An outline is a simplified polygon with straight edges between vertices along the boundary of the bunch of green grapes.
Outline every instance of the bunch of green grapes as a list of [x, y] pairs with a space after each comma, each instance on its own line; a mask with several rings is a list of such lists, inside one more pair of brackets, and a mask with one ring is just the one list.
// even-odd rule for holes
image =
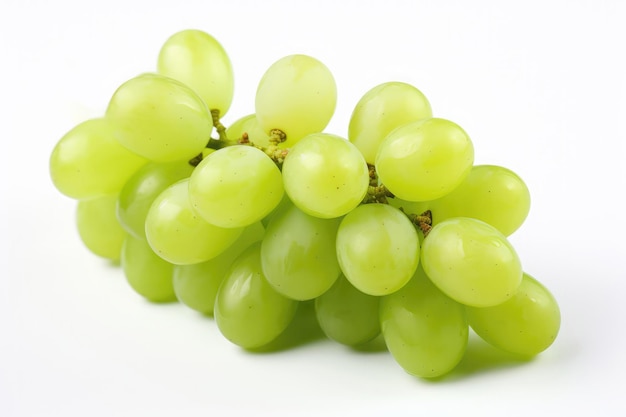
[[213, 316], [224, 337], [245, 349], [261, 348], [276, 340], [294, 320], [298, 310], [313, 304], [318, 327], [328, 338], [349, 346], [360, 346], [381, 336], [394, 358], [408, 373], [426, 378], [441, 376], [453, 370], [465, 355], [470, 328], [491, 345], [519, 356], [534, 356], [550, 346], [559, 332], [560, 314], [556, 300], [546, 288], [523, 270], [522, 262], [507, 237], [522, 225], [530, 209], [530, 192], [520, 177], [510, 170], [496, 165], [474, 165], [474, 146], [466, 130], [450, 120], [433, 116], [429, 101], [418, 88], [403, 82], [385, 82], [366, 92], [353, 109], [347, 139], [324, 131], [335, 110], [337, 90], [333, 75], [323, 63], [307, 55], [291, 55], [278, 60], [263, 75], [256, 92], [254, 114], [245, 115], [227, 127], [221, 123], [233, 99], [233, 71], [225, 50], [212, 36], [197, 30], [185, 30], [170, 37], [159, 50], [157, 70], [131, 78], [115, 91], [103, 116], [74, 126], [56, 145], [50, 159], [50, 175], [58, 191], [77, 200], [77, 228], [83, 242], [94, 254], [120, 263], [131, 289], [152, 302], [178, 301], [203, 314]]

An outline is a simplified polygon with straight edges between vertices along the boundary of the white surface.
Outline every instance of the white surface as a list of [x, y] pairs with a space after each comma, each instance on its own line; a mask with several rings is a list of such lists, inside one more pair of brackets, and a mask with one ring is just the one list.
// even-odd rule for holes
[[[9, 0], [0, 4], [1, 146], [0, 156], [0, 416], [186, 416], [242, 413], [246, 415], [427, 415], [533, 415], [624, 415], [626, 337], [624, 332], [626, 277], [625, 255], [626, 125], [626, 2], [615, 1], [319, 1], [312, 2], [158, 1], [49, 2]], [[527, 223], [511, 237], [527, 270], [552, 290], [561, 305], [563, 320], [560, 336], [552, 347], [530, 363], [518, 365], [497, 359], [475, 366], [467, 362], [449, 378], [431, 383], [406, 375], [387, 353], [360, 353], [323, 341], [273, 354], [247, 354], [226, 341], [211, 321], [179, 305], [150, 305], [129, 290], [120, 271], [86, 253], [73, 226], [74, 203], [56, 192], [48, 177], [48, 157], [56, 141], [78, 121], [102, 114], [115, 87], [140, 72], [153, 70], [160, 45], [172, 32], [191, 27], [207, 30], [221, 41], [232, 58], [236, 77], [236, 99], [225, 123], [252, 111], [256, 84], [270, 63], [289, 53], [308, 53], [324, 61], [335, 75], [339, 90], [338, 110], [327, 131], [346, 136], [350, 111], [364, 92], [383, 81], [398, 80], [414, 84], [430, 98], [436, 115], [454, 120], [466, 129], [475, 142], [476, 162], [509, 166], [526, 180], [534, 200]], [[468, 359], [478, 360], [490, 351], [475, 346]]]

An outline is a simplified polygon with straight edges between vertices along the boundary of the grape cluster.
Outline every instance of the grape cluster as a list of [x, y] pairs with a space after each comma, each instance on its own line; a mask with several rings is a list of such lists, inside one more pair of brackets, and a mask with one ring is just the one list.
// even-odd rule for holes
[[198, 30], [185, 30], [171, 36], [159, 51], [157, 71], [132, 78], [115, 90], [103, 117], [85, 121], [66, 133], [51, 153], [50, 174], [58, 191], [78, 201], [77, 224], [82, 241], [94, 254], [120, 262], [129, 285], [144, 298], [156, 302], [179, 301], [203, 314], [212, 315], [225, 338], [248, 350], [269, 344], [285, 330], [303, 302], [314, 303], [318, 324], [330, 339], [355, 347], [382, 335], [390, 353], [409, 374], [432, 378], [453, 370], [465, 353], [470, 327], [488, 343], [514, 354], [535, 356], [554, 342], [561, 322], [558, 304], [547, 289], [523, 271], [519, 256], [506, 238], [523, 224], [530, 207], [530, 194], [524, 182], [513, 172], [501, 166], [474, 165], [474, 147], [467, 133], [452, 121], [434, 117], [428, 99], [416, 88], [403, 82], [386, 82], [363, 94], [350, 119], [347, 139], [323, 131], [334, 113], [338, 89], [328, 67], [309, 55], [291, 55], [278, 60], [265, 72], [256, 91], [255, 112], [225, 127], [220, 120], [228, 111], [233, 97], [233, 73], [227, 53], [213, 37]]

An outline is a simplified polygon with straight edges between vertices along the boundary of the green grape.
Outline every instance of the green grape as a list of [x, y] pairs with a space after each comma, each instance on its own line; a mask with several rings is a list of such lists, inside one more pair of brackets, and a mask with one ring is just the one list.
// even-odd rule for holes
[[260, 220], [271, 212], [280, 202], [284, 193], [281, 172], [273, 161], [262, 151], [251, 146], [241, 145], [236, 145], [223, 148], [207, 156], [195, 169], [189, 180], [189, 197], [194, 208], [207, 222], [221, 227], [230, 228], [244, 227]]
[[375, 338], [380, 333], [379, 310], [379, 302], [380, 298], [365, 294], [355, 288], [344, 276], [342, 274], [330, 289], [315, 300], [315, 311], [320, 326], [327, 337], [340, 343], [351, 346], [356, 346], [367, 342]]
[[212, 315], [218, 289], [235, 259], [254, 242], [260, 241], [263, 237], [265, 230], [261, 223], [257, 222], [245, 228], [240, 237], [227, 249], [222, 253], [209, 261], [188, 265], [175, 265], [173, 275], [173, 285], [178, 300], [189, 307], [204, 314]]
[[338, 136], [322, 133], [316, 133], [308, 136], [293, 146], [284, 161], [282, 171], [285, 190], [292, 202], [304, 212], [313, 216], [323, 218], [330, 218], [343, 216], [352, 210], [361, 203], [367, 192], [369, 181], [369, 171], [366, 163], [359, 151], [352, 143]]
[[206, 222], [193, 210], [189, 197], [189, 180], [185, 179], [178, 182], [165, 189], [154, 201], [149, 210], [146, 219], [146, 237], [150, 246], [160, 257], [174, 264], [191, 264], [203, 262], [213, 258], [226, 250], [241, 234], [244, 228], [222, 228]]
[[156, 255], [145, 240], [136, 238], [128, 234], [123, 244], [121, 262], [125, 276], [130, 286], [139, 294], [149, 300], [155, 302], [167, 302], [176, 300], [172, 281], [173, 265]]
[[255, 114], [250, 114], [239, 119], [232, 123], [226, 130], [226, 136], [231, 141], [239, 141], [245, 132], [248, 136], [248, 140], [255, 145], [266, 148], [270, 143], [270, 139], [267, 133], [260, 127]]
[[319, 296], [328, 290], [336, 280], [340, 273], [339, 265], [336, 256], [335, 243], [340, 219], [321, 219], [305, 214], [296, 207], [292, 206], [273, 218], [269, 225], [261, 247], [261, 256], [263, 272], [269, 283], [273, 286], [275, 290], [290, 298], [298, 300], [308, 300]]
[[547, 349], [556, 339], [560, 326], [560, 313], [558, 305], [552, 294], [540, 283], [528, 274], [524, 274], [522, 281], [516, 294], [511, 298], [503, 303], [492, 307], [467, 309], [469, 322], [474, 331], [486, 341], [494, 346], [509, 352], [526, 356], [533, 356]]
[[465, 307], [446, 296], [433, 285], [425, 275], [421, 267], [419, 267], [410, 282], [396, 293], [383, 297], [380, 302], [380, 317], [382, 333], [388, 348], [394, 358], [403, 369], [413, 375], [426, 378], [438, 377], [451, 371], [461, 360], [467, 347], [469, 330]]
[[291, 146], [306, 135], [313, 133], [321, 132], [329, 122], [335, 110], [337, 95], [335, 80], [327, 67], [317, 59], [304, 55], [292, 55], [283, 58], [274, 63], [264, 74], [258, 86], [255, 101], [255, 111], [259, 124], [267, 134], [273, 129], [278, 129], [286, 134], [286, 146]]
[[99, 256], [115, 261], [120, 259], [121, 251], [126, 233], [117, 220], [116, 213], [117, 195], [110, 195], [87, 200], [82, 200], [78, 202], [76, 214], [76, 219], [78, 231], [82, 241], [91, 252]]
[[88, 120], [76, 126], [62, 137], [53, 150], [50, 158], [49, 165], [51, 178], [56, 188], [62, 193], [72, 198], [79, 199], [85, 199], [118, 193], [127, 181], [147, 160], [123, 147], [116, 139], [113, 125], [107, 120], [103, 118]]
[[366, 204], [358, 207], [343, 218], [338, 231], [336, 244], [337, 256], [342, 271], [349, 281], [359, 290], [367, 294], [378, 296], [387, 295], [398, 290], [408, 282], [414, 273], [419, 262], [420, 252], [420, 247], [416, 229], [404, 214], [397, 209], [385, 204]]
[[432, 110], [429, 102], [422, 92], [410, 84], [399, 82], [386, 82], [371, 89], [359, 100], [350, 118], [348, 138], [361, 152], [368, 163], [374, 164], [379, 146], [386, 136], [394, 129], [407, 123], [432, 117]]
[[156, 74], [142, 74], [122, 84], [115, 92], [108, 105], [106, 116], [115, 126], [117, 139], [127, 148], [146, 158], [159, 162], [167, 162], [193, 158], [201, 152], [208, 142], [213, 128], [212, 116], [203, 100], [187, 86], [171, 78]]
[[193, 168], [186, 160], [168, 163], [160, 163], [152, 162], [147, 164], [137, 171], [127, 182], [120, 193], [117, 208], [117, 216], [123, 228], [135, 237], [145, 239], [145, 221], [151, 204], [161, 192], [174, 183], [191, 175]]
[[376, 169], [382, 183], [396, 196], [402, 199], [412, 201], [427, 201], [442, 197], [450, 192], [462, 182], [471, 170], [474, 158], [474, 154], [472, 142], [464, 130], [453, 122], [444, 119], [432, 118], [406, 124], [392, 131], [381, 144], [376, 159]]
[[473, 166], [470, 173], [462, 183], [450, 193], [431, 203], [431, 208], [436, 217], [436, 223], [452, 217], [469, 217], [478, 219], [490, 224], [507, 236], [519, 228], [526, 218], [530, 209], [530, 193], [525, 183], [514, 172], [502, 167], [490, 165]]
[[171, 36], [163, 45], [158, 56], [158, 72], [181, 82], [192, 88], [204, 101], [209, 109], [219, 110], [221, 116], [227, 113], [233, 99], [234, 85], [233, 71], [229, 57], [220, 43], [210, 35], [200, 30], [183, 30]]
[[485, 307], [500, 304], [513, 296], [519, 287], [522, 277], [521, 263], [515, 250], [502, 233], [492, 226], [479, 220], [468, 218], [451, 218], [439, 223], [433, 227], [422, 245], [421, 261], [425, 272], [437, 287], [448, 296], [465, 305], [477, 307]]
[[299, 302], [288, 298], [275, 291], [263, 275], [261, 264], [260, 243], [255, 243], [239, 256], [232, 266], [225, 280], [219, 288], [215, 305], [214, 316], [219, 329], [226, 338], [235, 344], [248, 349], [262, 346], [272, 341], [285, 330], [293, 318]]

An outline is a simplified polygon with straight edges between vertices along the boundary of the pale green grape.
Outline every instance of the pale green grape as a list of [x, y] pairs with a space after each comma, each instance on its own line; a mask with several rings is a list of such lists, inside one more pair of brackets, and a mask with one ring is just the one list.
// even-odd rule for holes
[[316, 59], [305, 55], [292, 55], [283, 58], [274, 63], [264, 74], [258, 86], [255, 102], [255, 113], [260, 125], [267, 134], [273, 129], [278, 129], [285, 133], [287, 138], [286, 146], [291, 146], [306, 135], [322, 131], [330, 120], [335, 110], [337, 94], [335, 81], [331, 73], [325, 65]]
[[340, 219], [321, 219], [306, 214], [293, 205], [282, 213], [273, 218], [269, 225], [261, 247], [261, 260], [264, 274], [270, 284], [280, 293], [290, 298], [298, 300], [308, 300], [319, 296], [328, 290], [333, 284], [339, 275], [340, 271], [335, 249], [335, 243]]
[[83, 200], [78, 202], [76, 214], [76, 219], [78, 231], [82, 241], [91, 252], [99, 256], [116, 261], [120, 259], [121, 251], [126, 233], [117, 220], [116, 213], [117, 195], [110, 195], [87, 200]]
[[219, 329], [228, 340], [244, 348], [254, 348], [262, 346], [270, 342], [282, 333], [292, 320], [299, 303], [282, 295], [273, 289], [263, 274], [261, 264], [260, 243], [255, 243], [239, 256], [232, 266], [225, 280], [219, 288], [215, 305], [214, 316]]
[[508, 169], [502, 167], [490, 165], [473, 166], [470, 173], [462, 183], [450, 193], [439, 199], [431, 202], [431, 208], [436, 217], [435, 223], [453, 217], [470, 217], [478, 219], [490, 224], [507, 236], [519, 228], [526, 218], [530, 209], [530, 194], [527, 187], [520, 177]]
[[402, 199], [412, 201], [427, 201], [442, 197], [450, 192], [462, 182], [471, 170], [474, 158], [474, 154], [472, 142], [464, 130], [453, 122], [444, 119], [432, 118], [406, 124], [392, 131], [381, 144], [376, 158], [376, 169], [382, 183], [396, 196]]
[[308, 136], [293, 146], [284, 161], [282, 171], [285, 190], [292, 202], [299, 208], [306, 213], [316, 217], [327, 218], [339, 217], [346, 214], [360, 204], [367, 192], [369, 181], [369, 173], [367, 164], [358, 150], [352, 143], [338, 136], [322, 133], [316, 133]]
[[494, 346], [512, 353], [528, 356], [533, 356], [547, 349], [556, 339], [560, 326], [560, 310], [554, 297], [544, 286], [529, 275], [524, 273], [522, 281], [516, 294], [508, 300], [496, 306], [483, 308], [467, 308], [469, 322], [474, 331], [486, 341]]
[[176, 265], [174, 269], [173, 278], [174, 290], [179, 301], [191, 308], [204, 314], [212, 315], [218, 289], [235, 259], [254, 242], [260, 241], [263, 237], [265, 230], [261, 223], [257, 222], [245, 228], [240, 237], [227, 249], [222, 253], [209, 261], [188, 265]]
[[355, 288], [344, 276], [340, 275], [334, 285], [327, 291], [315, 300], [315, 311], [319, 323], [326, 336], [340, 343], [351, 346], [356, 346], [367, 342], [373, 339], [380, 333], [379, 310], [379, 302], [380, 298], [365, 294]]
[[145, 240], [136, 238], [128, 234], [123, 245], [121, 261], [122, 267], [129, 285], [139, 294], [151, 301], [156, 302], [167, 302], [176, 300], [172, 281], [173, 265], [155, 254]]
[[212, 117], [206, 105], [200, 97], [187, 86], [171, 78], [156, 74], [142, 74], [124, 83], [116, 90], [109, 103], [105, 116], [111, 120], [116, 130], [116, 136], [122, 145], [148, 159], [160, 162], [174, 161], [192, 158], [202, 152], [209, 140], [213, 127]]
[[395, 208], [385, 204], [366, 204], [358, 207], [343, 218], [338, 231], [336, 244], [337, 256], [342, 271], [351, 284], [364, 293], [377, 296], [389, 294], [398, 290], [408, 282], [414, 273], [419, 262], [420, 252], [420, 245], [415, 227], [402, 212]]
[[380, 302], [380, 316], [382, 333], [389, 350], [398, 364], [410, 374], [427, 378], [438, 377], [451, 371], [461, 361], [466, 349], [469, 331], [465, 307], [446, 296], [433, 285], [425, 275], [421, 267], [419, 267], [410, 282], [396, 293], [383, 297]]
[[62, 137], [53, 150], [49, 162], [50, 174], [55, 187], [62, 193], [72, 198], [79, 199], [84, 199], [119, 193], [126, 182], [147, 160], [123, 147], [116, 139], [114, 126], [107, 120], [103, 118], [87, 120], [76, 126]]
[[132, 176], [124, 186], [119, 196], [117, 208], [117, 217], [124, 229], [135, 237], [145, 239], [145, 222], [150, 206], [159, 194], [169, 186], [182, 179], [187, 178], [191, 175], [193, 168], [186, 160], [168, 163], [160, 163], [152, 162], [145, 165]]
[[250, 142], [257, 146], [266, 147], [270, 144], [268, 134], [262, 129], [258, 122], [255, 114], [250, 114], [239, 119], [232, 123], [226, 130], [226, 135], [229, 141], [237, 141], [241, 139], [244, 133], [246, 133]]
[[227, 113], [232, 101], [234, 88], [234, 81], [233, 72], [230, 60], [226, 52], [220, 43], [210, 35], [200, 30], [183, 30], [171, 36], [163, 45], [158, 56], [158, 73], [178, 80], [190, 87], [203, 99], [209, 109], [219, 110], [221, 116]]
[[149, 210], [146, 219], [146, 238], [153, 250], [162, 258], [174, 264], [191, 264], [203, 262], [213, 258], [226, 250], [241, 234], [244, 228], [222, 228], [206, 222], [193, 210], [189, 197], [189, 180], [185, 179], [178, 182], [165, 189], [154, 201]]
[[402, 82], [386, 82], [371, 89], [359, 100], [350, 118], [348, 138], [361, 152], [368, 163], [374, 164], [379, 146], [386, 136], [394, 129], [407, 123], [432, 117], [432, 110], [429, 102], [422, 92], [413, 86]]
[[422, 248], [421, 261], [425, 272], [437, 287], [450, 297], [461, 303], [469, 306], [484, 307], [500, 304], [513, 296], [520, 284], [522, 277], [521, 263], [515, 250], [502, 233], [492, 226], [479, 220], [468, 218], [452, 218], [436, 224], [425, 239]]
[[281, 173], [275, 163], [262, 151], [254, 147], [243, 145], [234, 145], [219, 150], [207, 156], [196, 168], [190, 178], [189, 185], [189, 197], [194, 208], [207, 222], [221, 227], [230, 228], [243, 227], [260, 220], [271, 212], [280, 202], [284, 193]]

